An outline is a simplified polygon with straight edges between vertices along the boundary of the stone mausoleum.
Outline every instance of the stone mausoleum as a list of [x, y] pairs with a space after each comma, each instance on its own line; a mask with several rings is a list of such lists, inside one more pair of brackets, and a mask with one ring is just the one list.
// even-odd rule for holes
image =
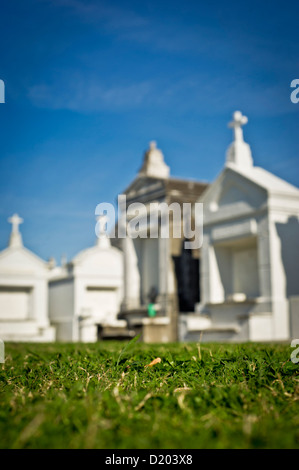
[[24, 221], [16, 213], [8, 220], [12, 225], [12, 229], [7, 248], [0, 252], [0, 338], [5, 341], [30, 342], [50, 342], [55, 340], [55, 330], [50, 324], [48, 313], [48, 285], [49, 265], [35, 254], [23, 246], [22, 236], [19, 229], [19, 225]]
[[119, 249], [111, 246], [109, 238], [105, 234], [104, 226], [107, 222], [103, 216], [99, 222], [100, 232], [95, 245], [80, 252], [72, 261], [61, 267], [53, 267], [49, 281], [49, 315], [51, 323], [56, 327], [58, 341], [71, 341], [94, 342], [100, 339], [105, 335], [111, 337], [129, 335], [125, 321], [119, 321], [117, 317], [123, 297], [123, 257]]
[[[145, 210], [141, 235], [134, 239], [129, 236], [120, 240], [124, 258], [124, 295], [121, 311], [118, 317], [127, 321], [129, 328], [135, 328], [135, 332], [142, 331], [145, 342], [160, 341], [165, 342], [178, 340], [178, 315], [188, 312], [194, 312], [196, 304], [200, 301], [199, 267], [200, 263], [200, 249], [189, 250], [184, 248], [183, 212], [183, 203], [189, 203], [191, 209], [198, 198], [207, 187], [207, 183], [190, 180], [179, 179], [170, 176], [170, 169], [165, 162], [163, 153], [157, 147], [155, 142], [150, 142], [150, 148], [145, 152], [142, 166], [136, 177], [123, 193], [126, 197], [126, 231], [135, 213], [130, 213], [130, 205], [142, 203]], [[153, 226], [150, 205], [154, 204], [166, 203], [168, 207], [175, 203], [179, 209], [180, 215], [175, 223], [181, 226], [180, 236], [174, 236], [174, 223], [172, 210], [169, 214], [169, 237], [164, 239], [161, 235], [162, 214], [157, 212], [156, 227]], [[155, 318], [148, 318], [148, 303], [154, 303], [157, 307], [157, 314]], [[157, 230], [157, 238], [150, 237], [150, 231], [153, 227]]]
[[244, 141], [242, 127], [248, 119], [237, 110], [230, 125], [234, 133], [234, 139], [227, 152], [225, 167], [217, 178], [198, 200], [204, 203], [204, 231], [200, 274], [201, 284], [201, 300], [197, 308], [198, 313], [180, 320], [180, 339], [201, 339], [205, 341], [259, 341], [288, 340], [291, 334], [290, 327], [299, 313], [297, 297], [299, 293], [298, 273], [299, 259], [299, 190], [295, 187], [262, 168], [255, 166], [252, 157], [250, 146]]

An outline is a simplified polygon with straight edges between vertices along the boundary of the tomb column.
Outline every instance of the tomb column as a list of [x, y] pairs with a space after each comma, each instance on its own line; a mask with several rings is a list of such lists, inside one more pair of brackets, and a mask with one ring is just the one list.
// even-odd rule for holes
[[124, 279], [124, 297], [122, 305], [122, 310], [126, 310], [140, 306], [140, 277], [137, 265], [137, 258], [133, 240], [128, 234], [127, 225], [126, 221], [126, 236], [122, 240], [123, 259]]
[[129, 307], [129, 286], [129, 255], [127, 235], [126, 237], [122, 239], [123, 260], [124, 285], [124, 296], [123, 300], [122, 307], [123, 310], [127, 310]]
[[159, 301], [161, 305], [161, 313], [165, 316], [167, 313], [167, 305], [168, 283], [168, 268], [169, 246], [169, 239], [165, 238], [159, 237], [159, 293]]
[[[258, 253], [258, 269], [259, 279], [260, 295], [264, 300], [264, 301], [269, 303], [272, 295], [271, 268], [270, 257], [270, 246], [269, 227], [269, 223], [268, 216], [264, 216], [258, 223], [258, 239], [257, 243]], [[270, 310], [270, 304], [269, 306], [269, 312]]]
[[210, 258], [210, 237], [208, 234], [204, 234], [203, 239], [203, 243], [201, 249], [200, 277], [201, 287], [201, 304], [203, 305], [208, 303], [211, 301], [210, 290], [211, 277]]

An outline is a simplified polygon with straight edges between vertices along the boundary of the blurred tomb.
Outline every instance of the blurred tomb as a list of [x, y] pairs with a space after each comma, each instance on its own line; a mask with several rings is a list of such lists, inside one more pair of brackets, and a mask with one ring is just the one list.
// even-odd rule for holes
[[[151, 142], [149, 149], [145, 152], [143, 164], [137, 176], [124, 192], [126, 199], [126, 206], [124, 211], [126, 215], [125, 230], [128, 236], [118, 241], [124, 253], [124, 297], [119, 318], [126, 320], [129, 326], [140, 332], [144, 331], [144, 338], [146, 342], [160, 341], [165, 342], [178, 340], [178, 317], [180, 310], [193, 312], [196, 304], [199, 300], [199, 264], [200, 250], [190, 250], [184, 251], [183, 246], [184, 239], [183, 222], [183, 203], [190, 203], [192, 207], [202, 193], [208, 187], [206, 183], [174, 178], [169, 175], [170, 171], [164, 160], [163, 154], [157, 147], [155, 142]], [[172, 203], [176, 203], [180, 213], [178, 218], [174, 219], [173, 211], [169, 210], [169, 238], [162, 238], [161, 233], [162, 218], [158, 208], [153, 221], [153, 206], [163, 203], [170, 207]], [[139, 203], [143, 204], [144, 211], [139, 232], [140, 236], [133, 238], [129, 236], [130, 222], [136, 214], [132, 207], [137, 208]], [[153, 318], [148, 318], [148, 305], [151, 301], [151, 294], [154, 290], [156, 294], [156, 302], [158, 307], [157, 316]], [[175, 224], [179, 223], [180, 237], [174, 236]], [[156, 238], [151, 236], [152, 231], [156, 231]]]
[[61, 267], [53, 269], [49, 282], [49, 313], [51, 322], [57, 329], [57, 341], [70, 341], [93, 342], [105, 338], [123, 338], [131, 337], [135, 333], [128, 330], [126, 322], [117, 319], [123, 294], [123, 260], [121, 251], [112, 246], [104, 228], [106, 222], [105, 215], [99, 219], [100, 232], [95, 246], [84, 250], [77, 255], [72, 261]]
[[[205, 192], [199, 200], [204, 203], [204, 235], [201, 262], [201, 300], [198, 306], [198, 314], [180, 321], [180, 338], [196, 340], [201, 337], [203, 341], [259, 341], [288, 340], [291, 334], [290, 327], [290, 298], [299, 295], [298, 271], [299, 261], [299, 189], [259, 167], [254, 166], [250, 148], [243, 138], [242, 126], [247, 123], [247, 118], [237, 111], [230, 125], [234, 131], [234, 139], [227, 152], [225, 167], [216, 180]], [[298, 302], [291, 303], [294, 317], [299, 315]]]
[[47, 263], [36, 255], [23, 246], [22, 236], [19, 229], [19, 225], [24, 221], [16, 213], [8, 220], [12, 225], [12, 229], [9, 241], [8, 247], [0, 252], [0, 336], [2, 340], [7, 341], [30, 342], [50, 342], [55, 340], [55, 329], [50, 325], [48, 317], [48, 280], [49, 268]]

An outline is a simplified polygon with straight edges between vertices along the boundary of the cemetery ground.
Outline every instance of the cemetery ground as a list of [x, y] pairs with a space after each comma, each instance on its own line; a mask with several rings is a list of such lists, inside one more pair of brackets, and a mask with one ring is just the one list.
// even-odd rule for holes
[[[270, 448], [299, 448], [299, 364], [292, 363], [290, 359], [291, 349], [289, 344], [166, 344], [146, 345], [134, 340], [129, 343], [117, 342], [101, 342], [94, 344], [6, 344], [6, 364], [0, 364], [0, 448], [82, 448], [127, 449]], [[152, 366], [148, 366], [156, 358], [162, 359]]]

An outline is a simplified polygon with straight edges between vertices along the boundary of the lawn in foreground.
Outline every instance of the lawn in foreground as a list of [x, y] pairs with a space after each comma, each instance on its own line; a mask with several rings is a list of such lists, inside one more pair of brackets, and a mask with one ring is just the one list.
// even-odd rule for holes
[[[125, 343], [113, 342], [103, 342], [95, 344], [22, 344], [6, 344], [6, 365], [0, 365], [0, 448], [65, 448], [144, 449], [225, 448], [299, 448], [299, 364], [293, 364], [290, 360], [291, 349], [289, 345], [234, 344], [216, 344], [206, 345], [186, 344], [146, 345], [136, 342], [131, 344], [123, 351]], [[151, 367], [145, 366], [158, 356], [162, 361]]]

